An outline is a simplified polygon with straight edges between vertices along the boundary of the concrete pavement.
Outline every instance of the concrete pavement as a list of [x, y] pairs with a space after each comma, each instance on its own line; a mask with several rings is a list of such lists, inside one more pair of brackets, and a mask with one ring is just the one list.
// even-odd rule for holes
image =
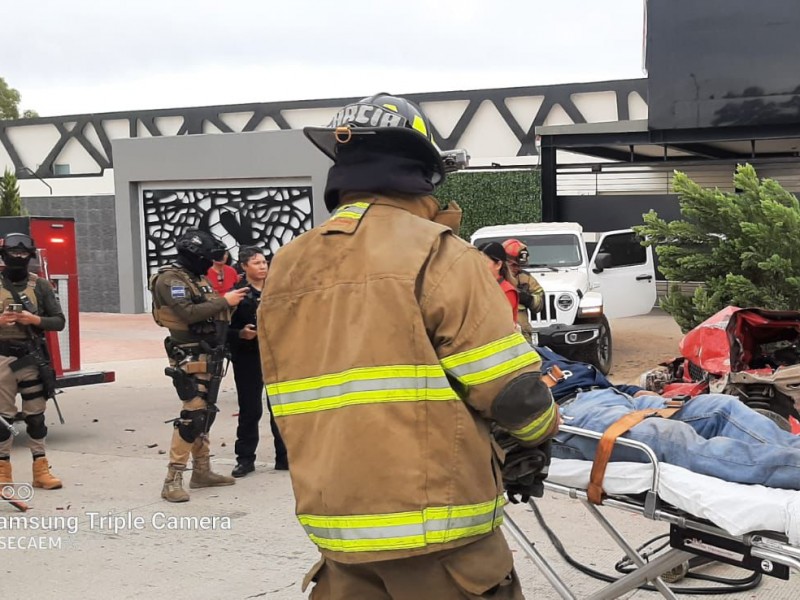
[[[68, 390], [58, 398], [68, 423], [59, 425], [54, 409], [48, 409], [48, 454], [55, 474], [64, 480], [64, 489], [51, 491], [37, 490], [25, 517], [29, 526], [38, 523], [48, 529], [24, 529], [10, 518], [22, 515], [7, 505], [0, 505], [0, 568], [4, 597], [59, 599], [208, 598], [285, 600], [303, 598], [299, 582], [318, 554], [294, 518], [289, 474], [272, 470], [274, 457], [268, 423], [264, 419], [257, 471], [230, 487], [190, 491], [191, 502], [176, 505], [161, 501], [159, 494], [166, 468], [166, 455], [172, 426], [163, 422], [175, 416], [179, 405], [168, 378], [163, 375], [163, 333], [147, 315], [86, 315], [82, 316], [84, 369], [111, 369], [117, 372], [117, 383]], [[609, 574], [622, 555], [578, 502], [550, 494], [540, 502], [543, 513], [576, 558]], [[220, 471], [229, 471], [234, 463], [236, 397], [231, 373], [223, 384], [218, 418], [212, 433], [213, 462]], [[578, 573], [560, 559], [525, 507], [511, 507], [509, 511], [581, 599], [602, 585]], [[604, 511], [635, 545], [667, 530], [667, 526], [608, 509]], [[520, 576], [529, 599], [559, 598], [523, 553], [513, 546]], [[800, 596], [800, 580], [796, 574], [790, 582], [767, 580], [758, 590], [725, 598], [795, 598]], [[16, 482], [30, 481], [30, 458], [22, 433], [16, 441], [13, 462]], [[651, 598], [657, 595], [636, 591], [626, 597]], [[624, 350], [618, 342], [615, 351], [624, 364]], [[742, 573], [724, 569], [729, 575]]]

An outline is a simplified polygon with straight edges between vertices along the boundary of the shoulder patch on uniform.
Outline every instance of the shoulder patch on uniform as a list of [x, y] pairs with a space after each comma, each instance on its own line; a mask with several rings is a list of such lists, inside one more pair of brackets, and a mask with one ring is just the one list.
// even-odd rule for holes
[[170, 286], [171, 296], [173, 299], [182, 298], [187, 298], [187, 289], [185, 286], [175, 285]]
[[321, 226], [323, 235], [330, 233], [343, 233], [350, 234], [354, 233], [357, 229], [361, 220], [371, 205], [369, 202], [356, 202], [348, 204], [342, 205], [335, 209], [329, 219]]

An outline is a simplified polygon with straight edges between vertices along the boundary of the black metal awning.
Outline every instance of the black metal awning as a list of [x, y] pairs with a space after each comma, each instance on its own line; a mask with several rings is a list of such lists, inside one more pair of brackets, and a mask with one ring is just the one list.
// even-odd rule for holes
[[541, 145], [540, 153], [542, 172], [542, 202], [543, 220], [553, 220], [556, 215], [556, 170], [558, 166], [557, 151], [564, 151], [615, 162], [619, 167], [626, 164], [645, 165], [667, 165], [671, 163], [684, 163], [741, 162], [755, 160], [800, 158], [800, 123], [790, 124], [661, 130], [649, 129], [647, 119], [604, 123], [586, 123], [567, 125], [537, 127], [536, 133]]

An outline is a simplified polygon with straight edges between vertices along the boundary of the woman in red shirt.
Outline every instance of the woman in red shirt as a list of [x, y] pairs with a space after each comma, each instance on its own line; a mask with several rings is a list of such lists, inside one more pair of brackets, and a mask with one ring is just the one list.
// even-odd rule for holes
[[506, 263], [507, 257], [505, 250], [501, 244], [497, 242], [487, 242], [479, 247], [486, 257], [489, 262], [489, 267], [506, 296], [512, 310], [512, 316], [514, 323], [517, 323], [518, 307], [518, 292], [515, 286], [508, 282], [509, 273], [508, 268]]
[[210, 267], [207, 273], [207, 278], [212, 287], [218, 294], [223, 295], [233, 289], [239, 278], [235, 269], [227, 264], [228, 257], [228, 253], [226, 250], [221, 256], [212, 256], [213, 262], [212, 267]]

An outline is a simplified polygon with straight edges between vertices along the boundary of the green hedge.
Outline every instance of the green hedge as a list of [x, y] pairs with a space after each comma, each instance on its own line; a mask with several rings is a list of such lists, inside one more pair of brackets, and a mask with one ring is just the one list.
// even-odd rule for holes
[[444, 184], [437, 188], [435, 194], [440, 200], [455, 201], [461, 206], [464, 213], [460, 236], [467, 240], [478, 229], [485, 226], [518, 223], [537, 222], [541, 221], [541, 195], [540, 174], [538, 170], [526, 169], [520, 170], [486, 171], [464, 171], [448, 175]]

